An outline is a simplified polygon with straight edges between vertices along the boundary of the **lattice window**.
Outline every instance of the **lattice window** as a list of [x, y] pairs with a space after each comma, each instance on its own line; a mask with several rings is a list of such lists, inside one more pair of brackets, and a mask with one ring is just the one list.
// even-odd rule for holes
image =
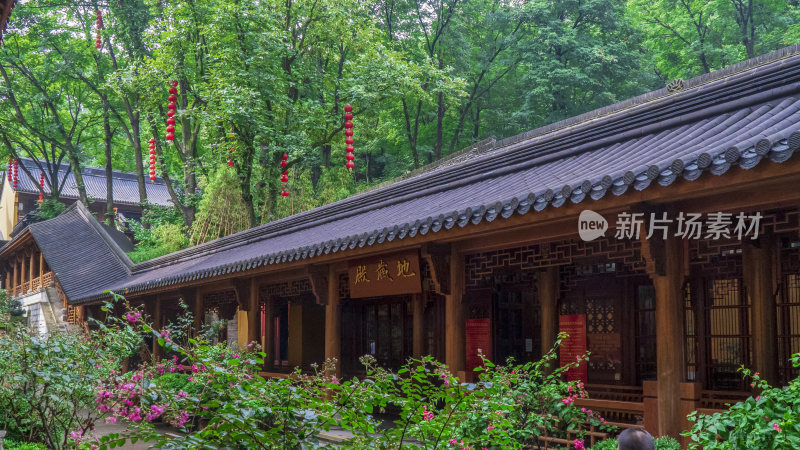
[[777, 326], [778, 348], [778, 372], [779, 380], [786, 383], [797, 377], [800, 371], [792, 365], [790, 359], [793, 354], [800, 352], [800, 250], [795, 245], [781, 251], [781, 266], [782, 270], [781, 293], [777, 299]]
[[236, 294], [234, 290], [228, 290], [224, 291], [220, 291], [207, 294], [204, 295], [204, 306], [207, 312], [215, 312], [221, 319], [230, 320], [235, 316], [237, 305], [236, 298]]
[[715, 279], [707, 280], [705, 309], [706, 321], [706, 349], [707, 353], [706, 374], [709, 385], [712, 389], [727, 390], [740, 390], [746, 387], [737, 369], [742, 365], [749, 365], [751, 360], [750, 347], [750, 306], [743, 290], [740, 277], [729, 279]]
[[637, 287], [636, 294], [635, 312], [636, 316], [636, 334], [635, 338], [636, 350], [635, 367], [636, 365], [636, 378], [637, 382], [656, 379], [657, 375], [656, 364], [657, 345], [656, 336], [656, 312], [655, 307], [656, 303], [655, 290], [652, 285], [642, 285]]

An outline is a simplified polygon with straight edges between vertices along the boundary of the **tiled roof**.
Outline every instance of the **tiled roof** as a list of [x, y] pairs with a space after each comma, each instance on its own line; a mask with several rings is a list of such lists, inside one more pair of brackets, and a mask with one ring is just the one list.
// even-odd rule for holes
[[[139, 199], [138, 184], [136, 174], [118, 171], [113, 171], [113, 195], [115, 204], [121, 204], [138, 205]], [[104, 202], [106, 198], [106, 176], [104, 168], [84, 167], [82, 172], [84, 183], [88, 197], [95, 200]], [[20, 167], [17, 191], [38, 194], [38, 181], [41, 172], [32, 160], [21, 157], [20, 165], [28, 169], [36, 182], [32, 181]], [[162, 178], [156, 178], [155, 184], [147, 180], [146, 187], [149, 203], [161, 205], [172, 205], [171, 199]], [[68, 165], [62, 164], [59, 168], [59, 178], [67, 177], [60, 197], [75, 199], [79, 198], [74, 176]], [[45, 192], [50, 193], [49, 186], [45, 186]]]
[[81, 202], [75, 202], [65, 212], [53, 219], [31, 224], [28, 229], [68, 299], [73, 300], [101, 294], [104, 287], [118, 282], [128, 277], [132, 264], [126, 255], [119, 248], [109, 234], [109, 230], [103, 228]]
[[[683, 83], [683, 88], [673, 93], [664, 89], [488, 145], [466, 158], [453, 158], [427, 171], [392, 184], [324, 206], [134, 266], [130, 276], [106, 283], [102, 287], [131, 293], [239, 271], [431, 233], [563, 205], [647, 188], [653, 185], [669, 185], [679, 179], [694, 180], [707, 172], [720, 176], [736, 165], [746, 170], [767, 159], [780, 163], [788, 160], [800, 145], [800, 47], [794, 46]], [[74, 303], [100, 298], [97, 294], [83, 297], [69, 297]]]

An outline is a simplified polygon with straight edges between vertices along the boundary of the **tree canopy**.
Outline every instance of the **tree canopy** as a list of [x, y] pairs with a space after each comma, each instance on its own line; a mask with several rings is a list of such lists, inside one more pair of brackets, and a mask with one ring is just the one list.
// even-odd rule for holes
[[[82, 201], [88, 202], [79, 172], [85, 165], [137, 172], [141, 202], [146, 203], [148, 140], [155, 139], [156, 173], [165, 180], [186, 241], [196, 243], [290, 215], [344, 197], [434, 161], [488, 137], [503, 138], [662, 87], [673, 79], [693, 77], [800, 41], [800, 8], [795, 0], [499, 0], [171, 0], [30, 0], [18, 2], [0, 50], [0, 147], [9, 157], [29, 157], [42, 167], [55, 198], [62, 186], [55, 168], [65, 162], [75, 174]], [[344, 105], [353, 104], [355, 170], [345, 169]], [[176, 82], [175, 140], [167, 140], [168, 92], [171, 80]], [[289, 197], [281, 196], [282, 184], [288, 184]], [[109, 205], [107, 220], [115, 218]]]

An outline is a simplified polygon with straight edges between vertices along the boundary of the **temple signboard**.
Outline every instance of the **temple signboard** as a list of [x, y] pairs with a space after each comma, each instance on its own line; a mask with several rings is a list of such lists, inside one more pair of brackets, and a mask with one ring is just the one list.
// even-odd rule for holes
[[421, 276], [418, 252], [413, 251], [386, 255], [382, 255], [374, 257], [351, 261], [348, 267], [350, 298], [361, 298], [405, 294], [413, 294], [422, 292]]

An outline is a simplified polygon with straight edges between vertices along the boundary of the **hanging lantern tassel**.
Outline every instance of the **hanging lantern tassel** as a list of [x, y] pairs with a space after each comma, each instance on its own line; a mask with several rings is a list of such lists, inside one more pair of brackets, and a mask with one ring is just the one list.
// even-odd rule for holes
[[149, 175], [151, 182], [155, 182], [155, 139], [151, 138], [149, 141]]
[[354, 155], [353, 125], [352, 118], [353, 120], [352, 108], [348, 103], [345, 107], [345, 122], [344, 126], [346, 139], [345, 138], [346, 148], [346, 167], [352, 172], [355, 165], [354, 162], [355, 157]]

